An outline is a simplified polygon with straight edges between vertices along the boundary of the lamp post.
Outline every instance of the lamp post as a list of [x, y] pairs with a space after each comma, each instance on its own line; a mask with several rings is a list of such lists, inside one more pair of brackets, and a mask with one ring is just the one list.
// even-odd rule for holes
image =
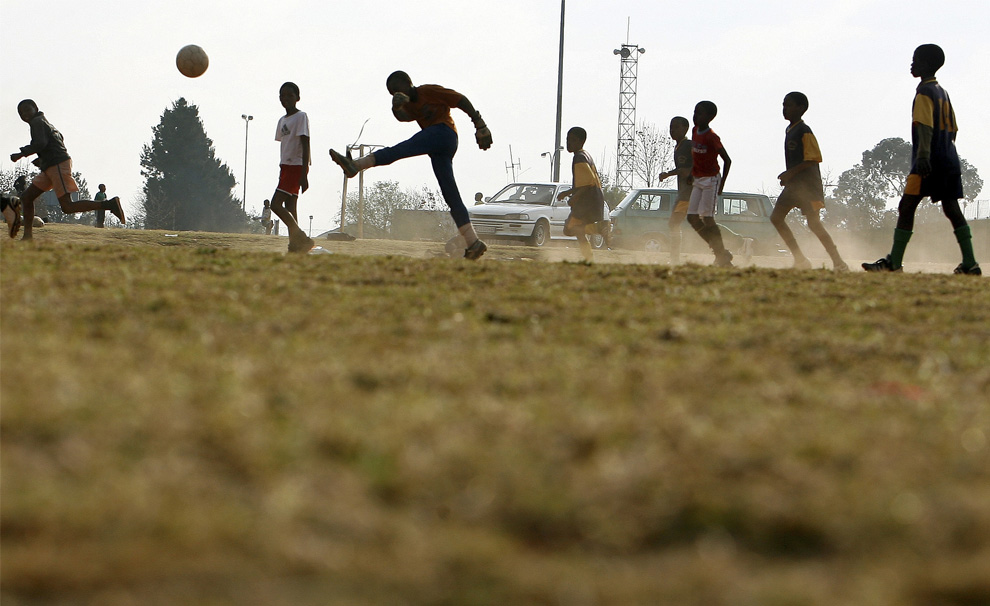
[[244, 177], [242, 185], [243, 186], [242, 201], [242, 211], [246, 212], [246, 182], [247, 170], [248, 148], [248, 130], [249, 122], [254, 119], [252, 115], [242, 114], [242, 118], [245, 122], [245, 148], [244, 171]]
[[[562, 105], [563, 70], [564, 52], [565, 0], [561, 0], [560, 23], [559, 48], [556, 112], [555, 145], [556, 149], [561, 149]], [[551, 181], [555, 182], [559, 181], [560, 167], [560, 163], [559, 154], [554, 153]]]
[[[541, 153], [541, 157], [549, 158], [550, 166], [550, 181], [553, 182], [555, 181], [555, 167], [557, 158], [559, 155], [559, 151], [563, 149], [563, 147], [558, 147], [556, 151], [552, 152], [545, 152]], [[557, 180], [559, 180], [559, 172]], [[556, 169], [559, 171], [559, 168]]]
[[309, 218], [309, 232], [308, 234], [311, 238], [312, 232], [312, 225], [313, 215], [310, 215]]

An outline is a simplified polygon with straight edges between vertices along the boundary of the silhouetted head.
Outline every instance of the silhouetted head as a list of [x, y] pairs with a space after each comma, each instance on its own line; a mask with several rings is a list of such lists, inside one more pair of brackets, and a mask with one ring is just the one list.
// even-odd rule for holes
[[717, 116], [717, 106], [711, 101], [706, 100], [698, 103], [695, 108], [693, 116], [693, 121], [696, 127], [702, 128], [706, 128], [711, 121]]
[[690, 128], [690, 123], [685, 117], [677, 116], [672, 118], [670, 122], [669, 130], [671, 138], [678, 141], [685, 137]]
[[98, 185], [98, 188], [100, 192], [105, 192], [106, 188], [105, 184], [102, 184], [102, 183]]
[[576, 152], [582, 150], [587, 138], [587, 133], [584, 128], [575, 126], [568, 130], [566, 137], [566, 148], [568, 152]]
[[785, 95], [783, 102], [783, 117], [792, 122], [799, 121], [809, 107], [809, 102], [807, 96], [800, 92], [793, 91]]
[[300, 89], [294, 82], [284, 82], [279, 89], [279, 97], [281, 105], [287, 110], [294, 109], [300, 98]]
[[911, 67], [911, 74], [915, 77], [928, 77], [932, 76], [944, 65], [945, 59], [944, 51], [938, 45], [932, 44], [923, 44], [914, 51]]
[[410, 76], [405, 71], [395, 71], [386, 78], [386, 85], [390, 94], [401, 92], [408, 95], [413, 86]]
[[25, 122], [29, 122], [39, 111], [37, 104], [31, 99], [24, 99], [18, 103], [17, 111], [21, 119]]

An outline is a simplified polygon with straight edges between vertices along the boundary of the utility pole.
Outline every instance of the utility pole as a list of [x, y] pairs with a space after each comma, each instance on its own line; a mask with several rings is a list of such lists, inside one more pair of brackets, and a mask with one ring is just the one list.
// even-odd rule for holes
[[[556, 118], [555, 143], [554, 150], [562, 149], [561, 145], [562, 123], [562, 90], [563, 76], [564, 42], [565, 6], [565, 0], [561, 0], [561, 11], [559, 43], [559, 51], [557, 93]], [[559, 182], [560, 178], [560, 154], [555, 152], [553, 160], [552, 173], [552, 182]]]
[[248, 130], [249, 122], [254, 119], [252, 115], [242, 114], [242, 118], [245, 122], [245, 149], [244, 172], [242, 200], [242, 211], [246, 212], [246, 182], [247, 172], [248, 150]]
[[632, 188], [635, 158], [637, 76], [639, 55], [645, 53], [645, 49], [633, 44], [628, 44], [628, 20], [627, 23], [627, 43], [623, 44], [620, 49], [615, 49], [612, 54], [620, 56], [619, 110], [617, 148], [616, 187], [627, 191]]

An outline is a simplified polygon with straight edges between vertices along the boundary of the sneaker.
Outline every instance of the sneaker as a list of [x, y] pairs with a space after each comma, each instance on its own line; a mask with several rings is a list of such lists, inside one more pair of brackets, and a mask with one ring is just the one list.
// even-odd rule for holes
[[465, 249], [464, 258], [471, 260], [477, 260], [486, 252], [488, 247], [482, 240], [479, 239]]
[[20, 214], [21, 206], [19, 198], [11, 196], [11, 197], [4, 196], [6, 204], [3, 209], [4, 218], [8, 226], [9, 234], [10, 238], [16, 238], [21, 226], [22, 222]]
[[117, 217], [121, 224], [126, 224], [125, 215], [119, 197], [115, 196], [108, 201], [110, 208], [108, 209], [113, 215]]
[[356, 176], [359, 171], [350, 155], [349, 149], [346, 156], [340, 154], [333, 149], [329, 149], [329, 153], [333, 161], [341, 167], [346, 177], [349, 178]]
[[954, 270], [954, 274], [976, 275], [978, 276], [982, 275], [982, 271], [978, 263], [972, 266], [967, 268], [961, 262]]
[[850, 270], [849, 266], [845, 262], [841, 262], [833, 266], [833, 271], [840, 273], [849, 272]]
[[724, 254], [725, 255], [717, 256], [713, 266], [717, 267], [730, 268], [734, 267], [732, 261], [733, 257], [732, 253], [726, 250]]
[[889, 256], [887, 256], [873, 263], [862, 263], [861, 265], [864, 270], [868, 272], [902, 272], [902, 267], [893, 268]]
[[306, 253], [313, 249], [316, 245], [315, 241], [300, 231], [296, 234], [290, 235], [289, 240], [288, 251], [293, 252]]

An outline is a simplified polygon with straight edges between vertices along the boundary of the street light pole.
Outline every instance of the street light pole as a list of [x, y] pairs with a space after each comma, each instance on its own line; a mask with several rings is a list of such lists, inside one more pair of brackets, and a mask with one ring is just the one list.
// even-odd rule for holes
[[242, 185], [243, 186], [242, 201], [242, 211], [246, 212], [246, 181], [247, 171], [248, 149], [248, 130], [249, 122], [254, 119], [252, 115], [242, 114], [242, 118], [245, 122], [245, 148], [244, 171], [244, 177]]
[[[562, 99], [563, 62], [564, 52], [564, 34], [565, 0], [561, 0], [561, 17], [560, 26], [559, 49], [558, 77], [557, 88], [556, 123], [555, 140], [555, 150], [561, 148]], [[553, 161], [552, 182], [558, 182], [560, 173], [560, 155], [555, 152]]]

